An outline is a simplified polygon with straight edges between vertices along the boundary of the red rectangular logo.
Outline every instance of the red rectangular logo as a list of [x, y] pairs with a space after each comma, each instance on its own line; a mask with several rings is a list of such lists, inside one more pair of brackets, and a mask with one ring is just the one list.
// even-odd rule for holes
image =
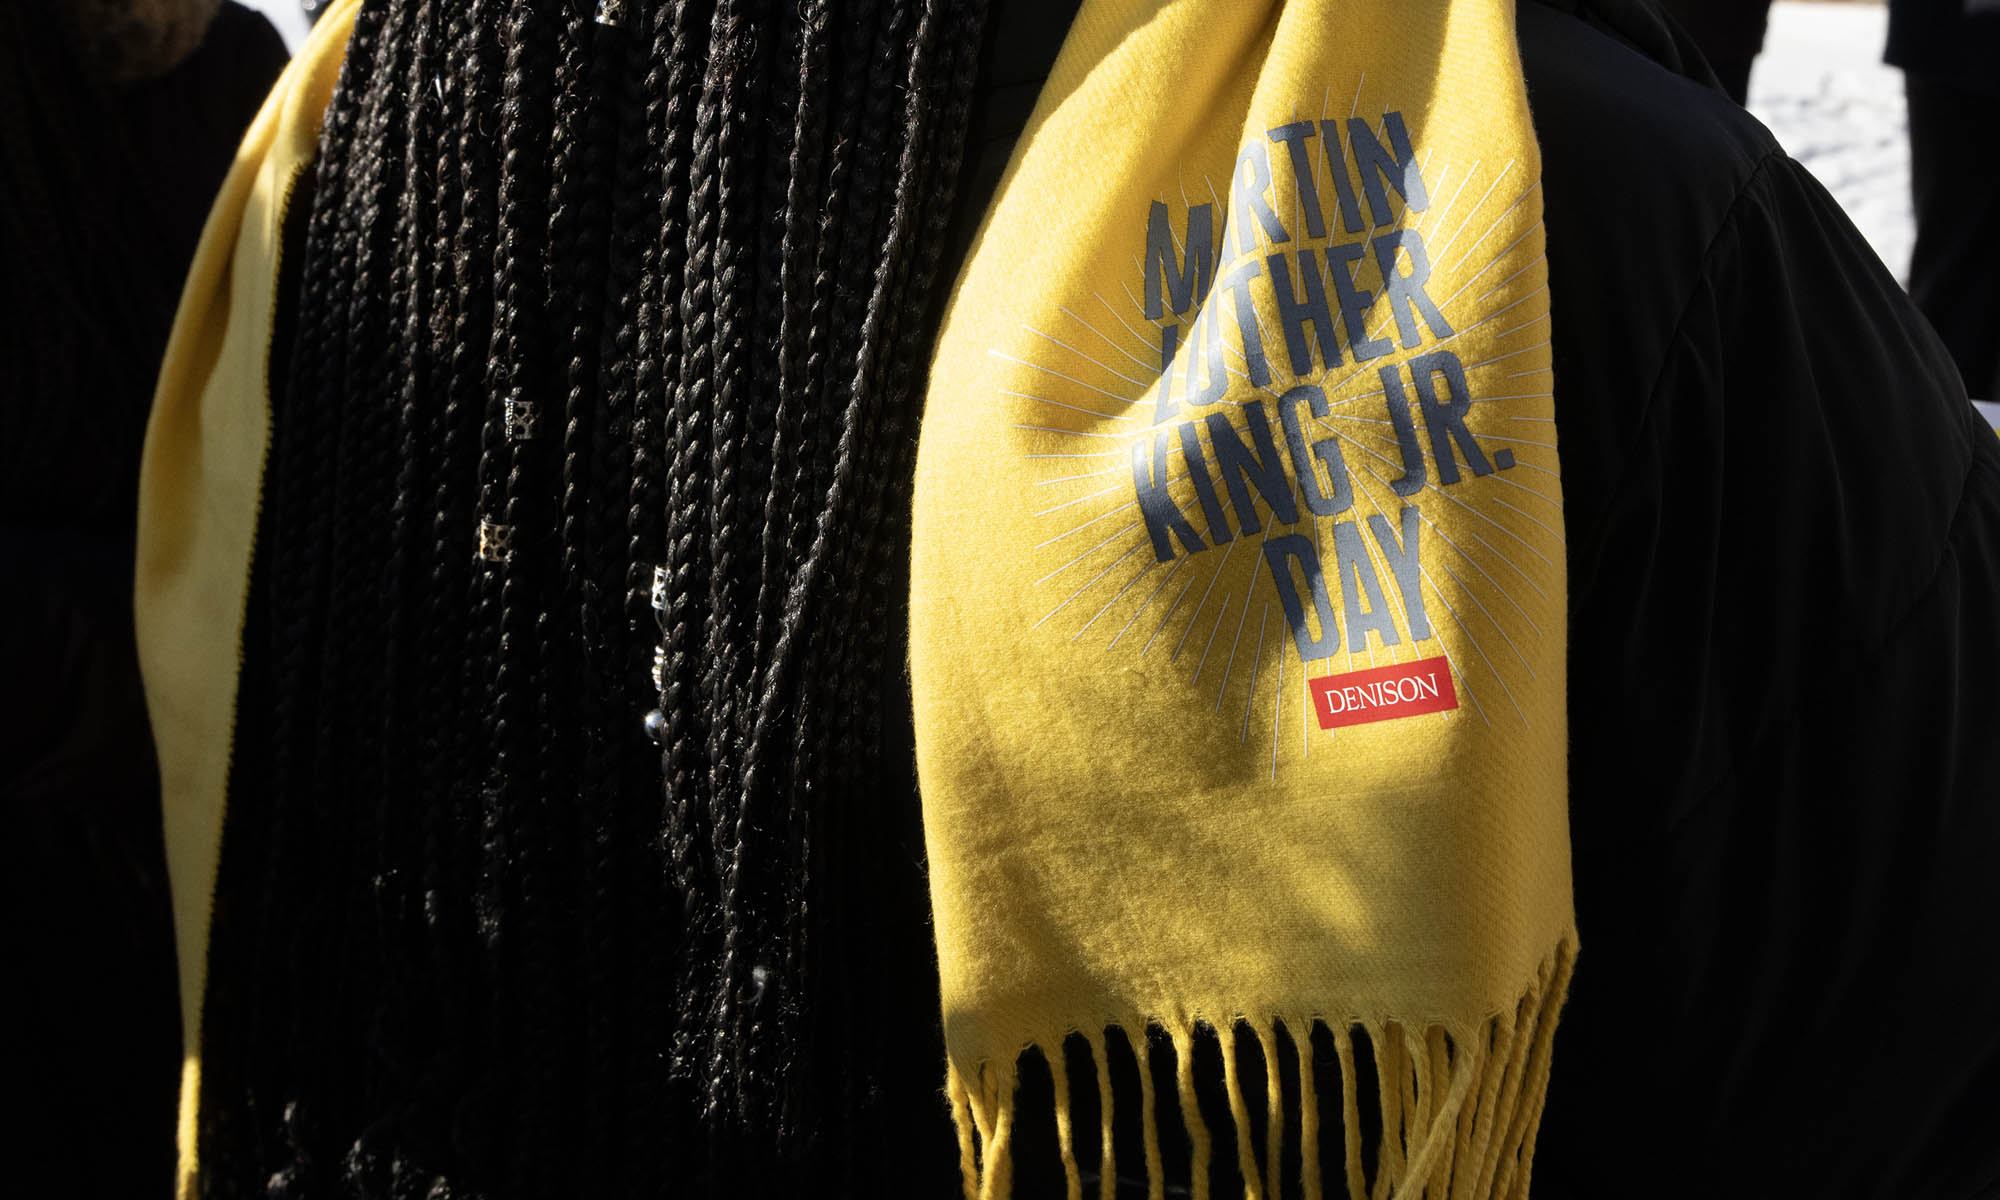
[[1437, 657], [1310, 680], [1310, 690], [1321, 729], [1329, 729], [1456, 709], [1458, 704], [1447, 658]]

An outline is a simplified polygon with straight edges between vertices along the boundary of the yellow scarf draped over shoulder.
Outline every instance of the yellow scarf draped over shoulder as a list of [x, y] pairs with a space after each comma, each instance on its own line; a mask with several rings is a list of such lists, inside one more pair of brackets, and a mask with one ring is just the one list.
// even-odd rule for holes
[[[1537, 149], [1508, 0], [1086, 0], [957, 284], [936, 353], [923, 425], [914, 518], [911, 661], [945, 1027], [967, 1193], [1007, 1193], [1018, 1057], [1033, 1047], [1057, 1065], [1068, 1034], [1089, 1040], [1107, 1113], [1106, 1034], [1163, 1030], [1177, 1052], [1183, 1129], [1162, 1131], [1146, 1075], [1147, 1174], [1160, 1195], [1160, 1136], [1186, 1137], [1202, 1196], [1211, 1145], [1194, 1100], [1193, 1039], [1206, 1024], [1229, 1046], [1251, 1038], [1275, 1077], [1280, 1029], [1308, 1056], [1314, 1024], [1329, 1028], [1347, 1086], [1324, 1102], [1345, 1130], [1346, 1164], [1304, 1161], [1306, 1195], [1525, 1196], [1556, 1021], [1576, 949], [1567, 834], [1564, 545]], [[1223, 1056], [1241, 1169], [1253, 1195], [1276, 1194], [1280, 1114], [1260, 1168], [1228, 1052]], [[1056, 1127], [1074, 1196], [1079, 1174], [1066, 1096], [1090, 1083], [1058, 1068]], [[1366, 1179], [1357, 1133], [1365, 1106], [1384, 1131]], [[1318, 1130], [1320, 1102], [1309, 1071], [1293, 1129]], [[1356, 1096], [1356, 1047], [1372, 1053], [1380, 1087]]]
[[246, 133], [203, 229], [172, 328], [151, 412], [141, 469], [135, 584], [136, 637], [160, 772], [164, 842], [173, 900], [184, 1048], [179, 1115], [177, 1193], [190, 1198], [197, 1190], [196, 1140], [210, 910], [219, 860], [238, 694], [237, 677], [270, 426], [268, 377], [285, 219], [300, 182], [313, 163], [324, 112], [336, 83], [360, 0], [334, 0], [277, 82]]

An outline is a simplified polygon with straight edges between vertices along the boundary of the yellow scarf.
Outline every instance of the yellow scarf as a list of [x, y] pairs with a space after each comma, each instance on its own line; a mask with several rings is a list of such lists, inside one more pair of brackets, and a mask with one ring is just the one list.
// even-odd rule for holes
[[210, 905], [219, 857], [237, 697], [237, 672], [270, 422], [266, 381], [285, 216], [293, 191], [313, 161], [324, 110], [335, 84], [360, 0], [334, 0], [276, 84], [247, 132], [204, 227], [171, 333], [149, 422], [141, 473], [135, 584], [136, 635], [160, 771], [165, 851], [173, 895], [184, 1043], [178, 1139], [178, 1195], [193, 1196]]
[[[1057, 1066], [1057, 1130], [1073, 1197], [1079, 1189], [1061, 1045], [1074, 1032], [1090, 1041], [1107, 1114], [1105, 1031], [1163, 1029], [1178, 1053], [1182, 1113], [1196, 1114], [1190, 1052], [1197, 1025], [1256, 1042], [1275, 1076], [1279, 1028], [1305, 1048], [1314, 1022], [1328, 1026], [1350, 1084], [1358, 1026], [1379, 1066], [1380, 1095], [1339, 1097], [1350, 1196], [1524, 1196], [1555, 1024], [1576, 949], [1566, 818], [1565, 569], [1537, 153], [1507, 0], [1086, 0], [956, 287], [935, 360], [917, 472], [911, 638], [919, 751], [950, 1072], [968, 1193], [1006, 1194], [1018, 1056], [1035, 1047]], [[1275, 1194], [1275, 1143], [1262, 1179], [1233, 1068], [1225, 1078], [1251, 1195]], [[1364, 1102], [1382, 1121], [1375, 1180], [1364, 1180], [1357, 1131]], [[1197, 1114], [1188, 1122], [1198, 1196], [1204, 1192], [1210, 1141]], [[1160, 1195], [1159, 1120], [1148, 1110], [1146, 1169]], [[1305, 1194], [1339, 1189], [1307, 1155]], [[1320, 1121], [1309, 1069], [1299, 1121]]]

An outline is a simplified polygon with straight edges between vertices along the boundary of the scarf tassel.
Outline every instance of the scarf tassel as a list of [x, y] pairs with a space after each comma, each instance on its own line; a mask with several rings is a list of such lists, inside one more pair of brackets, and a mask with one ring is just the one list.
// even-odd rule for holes
[[[1286, 1152], [1314, 1146], [1314, 1153], [1297, 1153], [1298, 1193], [1311, 1200], [1525, 1200], [1549, 1076], [1553, 1035], [1574, 961], [1574, 941], [1564, 941], [1514, 1008], [1462, 1030], [1373, 1018], [1336, 1024], [1315, 1016], [1241, 1018], [1212, 1026], [1223, 1052], [1222, 1091], [1234, 1130], [1235, 1164], [1246, 1200], [1277, 1200], [1289, 1173]], [[1070, 1071], [1063, 1036], [1034, 1042], [1053, 1078], [1054, 1130], [1068, 1200], [1085, 1200], [1086, 1172], [1077, 1155], [1077, 1141], [1090, 1133], [1072, 1119], [1072, 1088], [1095, 1087], [1099, 1098], [1095, 1196], [1113, 1200], [1119, 1176], [1114, 1150], [1108, 1036], [1115, 1028], [1140, 1057], [1139, 1095], [1120, 1097], [1140, 1104], [1148, 1196], [1164, 1198], [1162, 1139], [1181, 1138], [1191, 1166], [1194, 1200], [1208, 1200], [1215, 1142], [1198, 1101], [1195, 1066], [1197, 1029], [1209, 1021], [1125, 1021], [1077, 1033], [1087, 1042], [1095, 1079]], [[948, 1069], [947, 1088], [959, 1134], [965, 1200], [1007, 1200], [1013, 1187], [1018, 1058], [1003, 1070], [991, 1062]], [[1321, 1162], [1322, 1108], [1330, 1115], [1332, 1100], [1317, 1087], [1314, 1041], [1331, 1042], [1339, 1077], [1339, 1161]], [[1146, 1028], [1158, 1030], [1172, 1051], [1179, 1118], [1156, 1103]], [[1266, 1066], [1261, 1157], [1237, 1062], [1248, 1051]], [[1298, 1080], [1297, 1112], [1286, 1112], [1279, 1081], [1281, 1030], [1294, 1042]], [[1373, 1156], [1363, 1155], [1363, 1099], [1375, 1110]], [[1372, 1065], [1375, 1086], [1364, 1099], [1362, 1062]]]

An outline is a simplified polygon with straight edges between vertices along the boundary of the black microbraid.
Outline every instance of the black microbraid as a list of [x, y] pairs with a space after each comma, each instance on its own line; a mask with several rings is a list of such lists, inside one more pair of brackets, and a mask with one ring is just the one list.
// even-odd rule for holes
[[[719, 883], [723, 937], [716, 971], [709, 1103], [719, 1106], [733, 1074], [741, 1103], [756, 1084], [746, 1062], [749, 1049], [742, 997], [749, 985], [748, 947], [764, 941], [738, 902], [743, 873], [745, 799], [739, 781], [744, 762], [737, 680], [746, 671], [745, 627], [755, 605], [746, 570], [749, 515], [740, 502], [746, 470], [748, 396], [746, 259], [756, 228], [743, 209], [754, 182], [746, 170], [754, 146], [739, 98], [763, 88], [760, 56], [770, 32], [760, 0], [721, 0], [714, 16], [710, 65], [702, 105], [714, 107], [713, 187], [698, 189], [689, 254], [707, 251], [713, 276], [699, 275], [713, 295], [692, 297], [689, 338], [697, 348], [685, 367], [696, 388], [690, 403], [713, 412], [706, 511], [710, 612], [703, 684], [710, 715], [708, 745], [712, 851]], [[695, 173], [705, 175], [701, 137], [707, 120], [698, 113]], [[725, 1070], [723, 1056], [734, 1053], [734, 1061]]]
[[[639, 394], [633, 435], [632, 510], [635, 534], [653, 519], [656, 464], [665, 466], [665, 565], [667, 572], [659, 739], [662, 743], [668, 857], [682, 904], [681, 947], [674, 1055], [677, 1075], [690, 1080], [708, 1075], [692, 1061], [705, 1053], [712, 1014], [715, 871], [697, 849], [714, 827], [705, 794], [708, 705], [700, 689], [697, 632], [706, 625], [707, 563], [697, 552], [708, 457], [706, 417], [697, 406], [686, 363], [696, 355], [680, 296], [695, 296], [702, 263], [689, 250], [689, 232], [695, 226], [687, 184], [702, 104], [689, 104], [700, 68], [695, 35], [709, 23], [701, 0], [679, 0], [655, 47], [655, 61], [665, 65], [647, 84], [668, 135], [664, 148], [660, 241], [653, 271], [661, 290], [645, 311], [656, 314], [658, 376], [669, 397], [664, 431], [649, 418], [658, 408], [645, 388]], [[670, 449], [665, 463], [654, 446], [661, 431]], [[641, 352], [640, 362], [648, 365], [656, 355]], [[643, 548], [635, 544], [635, 575]]]
[[273, 435], [245, 678], [268, 688], [268, 764], [240, 745], [219, 886], [252, 895], [217, 924], [209, 1017], [243, 1027], [217, 1039], [199, 1132], [208, 1192], [373, 1196], [899, 1194], [950, 1154], [936, 1083], [936, 1016], [906, 751], [890, 747], [882, 713], [901, 704], [901, 589], [916, 423], [983, 5], [979, 0], [602, 0], [364, 0], [326, 118], [298, 243], [293, 332], [274, 368]]
[[[341, 207], [315, 205], [305, 244], [304, 293], [291, 370], [283, 386], [273, 388], [273, 441], [266, 493], [273, 510], [271, 617], [275, 673], [272, 739], [277, 788], [299, 800], [273, 811], [265, 857], [269, 903], [257, 908], [260, 923], [253, 962], [284, 965], [287, 976], [308, 971], [307, 946], [326, 947], [348, 906], [313, 903], [332, 884], [326, 873], [335, 855], [314, 853], [317, 832], [331, 820], [316, 771], [325, 676], [321, 653], [333, 532], [330, 515], [334, 455], [327, 447], [340, 436], [327, 404], [344, 360], [337, 349], [350, 290], [352, 243], [342, 237]], [[320, 1114], [338, 1105], [343, 1088], [336, 1064], [315, 1053], [309, 1030], [334, 1018], [325, 988], [289, 1001], [259, 991], [245, 1008], [248, 1123], [241, 1130], [263, 1144], [253, 1153], [271, 1167], [271, 1192], [283, 1196], [315, 1188], [318, 1170], [337, 1166], [341, 1147], [321, 1136]], [[324, 123], [313, 196], [344, 197], [350, 180], [344, 152], [354, 141], [364, 88], [339, 88]], [[380, 12], [363, 12], [352, 35], [356, 47], [371, 47], [380, 28]], [[310, 1099], [290, 1087], [292, 1079], [312, 1081]], [[354, 79], [366, 77], [368, 54], [359, 54]]]
[[[576, 695], [575, 717], [582, 769], [574, 787], [579, 854], [571, 907], [586, 923], [582, 945], [583, 1069], [588, 1106], [582, 1114], [585, 1174], [575, 1184], [599, 1192], [609, 1187], [616, 1170], [612, 1115], [617, 988], [612, 972], [615, 883], [611, 875], [613, 760], [607, 744], [611, 709], [603, 701], [616, 682], [598, 677], [607, 661], [597, 612], [604, 594], [595, 587], [588, 515], [605, 507], [605, 493], [594, 491], [593, 428], [600, 420], [596, 383], [609, 223], [608, 192], [590, 185], [604, 178], [610, 135], [606, 98], [597, 90], [616, 78], [605, 51], [618, 40], [615, 28], [599, 33], [591, 15], [579, 8], [571, 11], [556, 76], [555, 145], [550, 223], [550, 306], [553, 316], [571, 315], [564, 344], [560, 524], [561, 559], [551, 632], [558, 641], [543, 654], [551, 679], [545, 695]], [[575, 624], [559, 619], [565, 611], [577, 614]]]
[[[450, 1071], [445, 1024], [434, 1018], [430, 997], [436, 984], [452, 977], [443, 971], [437, 901], [442, 891], [438, 860], [446, 844], [447, 796], [425, 766], [437, 740], [434, 607], [421, 602], [430, 568], [419, 548], [428, 541], [429, 483], [447, 470], [440, 408], [425, 402], [441, 368], [430, 337], [440, 253], [433, 232], [439, 225], [433, 164], [424, 158], [441, 139], [444, 99], [436, 74], [446, 33], [436, 0], [421, 0], [412, 18], [409, 53], [404, 67], [404, 185], [397, 207], [394, 243], [400, 255], [391, 284], [396, 346], [408, 359], [388, 369], [384, 386], [397, 398], [396, 438], [403, 451], [389, 520], [395, 534], [385, 581], [389, 596], [384, 638], [381, 791], [377, 807], [378, 853], [376, 877], [385, 913], [381, 938], [384, 979], [375, 1020], [385, 1058], [399, 1069], [393, 1086], [371, 1091], [368, 1107], [393, 1113], [379, 1157], [387, 1163], [391, 1196], [423, 1195], [440, 1179], [434, 1167], [408, 1150], [441, 1122], [429, 1099]], [[392, 780], [410, 780], [405, 802], [398, 803]]]
[[560, 982], [573, 973], [558, 961], [553, 930], [564, 922], [565, 888], [557, 881], [575, 838], [559, 836], [553, 813], [549, 736], [545, 667], [549, 642], [545, 592], [557, 543], [547, 432], [558, 378], [547, 315], [549, 202], [547, 135], [552, 119], [556, 30], [530, 0], [514, 0], [507, 18], [499, 222], [506, 233], [497, 247], [496, 310], [490, 384], [501, 404], [507, 463], [502, 521], [511, 530], [511, 550], [501, 564], [500, 643], [489, 656], [495, 665], [488, 714], [492, 724], [492, 787], [515, 830], [505, 865], [510, 878], [501, 893], [517, 912], [510, 920], [522, 931], [518, 1021], [500, 1046], [500, 1061], [516, 1063], [508, 1083], [533, 1081], [516, 1098], [534, 1138], [516, 1138], [514, 1177], [539, 1194], [557, 1187], [542, 1141], [561, 1146], [569, 1140], [565, 1111], [550, 1104], [562, 1087], [567, 1032], [558, 1017]]

